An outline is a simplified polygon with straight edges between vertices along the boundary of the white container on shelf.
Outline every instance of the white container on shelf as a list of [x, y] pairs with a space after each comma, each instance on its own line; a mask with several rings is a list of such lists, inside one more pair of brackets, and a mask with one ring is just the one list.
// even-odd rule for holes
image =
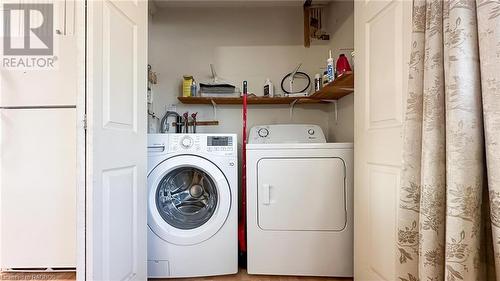
[[274, 86], [270, 79], [268, 77], [264, 85], [264, 96], [269, 97], [274, 97]]

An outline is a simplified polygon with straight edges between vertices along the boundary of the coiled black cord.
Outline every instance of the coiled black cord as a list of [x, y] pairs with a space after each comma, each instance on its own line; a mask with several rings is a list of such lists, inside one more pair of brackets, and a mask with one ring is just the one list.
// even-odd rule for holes
[[295, 73], [295, 77], [300, 76], [307, 78], [308, 82], [307, 86], [303, 89], [300, 91], [288, 92], [290, 91], [285, 90], [284, 86], [284, 82], [294, 73], [290, 73], [285, 76], [282, 80], [281, 83], [281, 87], [282, 91], [286, 94], [293, 94], [305, 92], [308, 90], [311, 84], [311, 79], [308, 74], [299, 71]]

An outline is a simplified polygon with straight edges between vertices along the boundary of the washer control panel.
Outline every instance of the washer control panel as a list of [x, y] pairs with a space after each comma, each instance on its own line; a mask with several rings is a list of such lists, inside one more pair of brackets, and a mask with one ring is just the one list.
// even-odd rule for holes
[[236, 135], [223, 135], [191, 134], [172, 134], [169, 141], [168, 150], [170, 152], [187, 152], [185, 153], [206, 152], [221, 155], [225, 155], [233, 153], [236, 153]]
[[233, 137], [231, 136], [208, 136], [207, 139], [207, 150], [208, 152], [219, 151], [233, 151]]

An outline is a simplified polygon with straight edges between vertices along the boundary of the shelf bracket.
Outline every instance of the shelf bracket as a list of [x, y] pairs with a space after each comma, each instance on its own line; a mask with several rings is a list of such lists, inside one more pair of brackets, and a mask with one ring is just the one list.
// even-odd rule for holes
[[338, 102], [336, 99], [334, 102], [333, 100], [334, 106], [335, 122], [338, 123]]
[[213, 107], [213, 113], [214, 117], [213, 120], [218, 120], [217, 117], [217, 106], [216, 102], [212, 99], [211, 98], [211, 103]]
[[333, 104], [334, 108], [334, 113], [335, 123], [338, 124], [338, 100], [323, 100], [323, 101], [328, 103]]
[[298, 102], [298, 99], [296, 99], [290, 103], [290, 111], [289, 113], [290, 117], [290, 121], [294, 120], [293, 119], [293, 112], [295, 104]]

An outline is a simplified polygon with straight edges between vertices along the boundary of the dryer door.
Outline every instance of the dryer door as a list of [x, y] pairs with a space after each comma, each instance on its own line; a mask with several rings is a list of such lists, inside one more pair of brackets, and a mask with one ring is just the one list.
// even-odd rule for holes
[[155, 167], [148, 177], [149, 195], [149, 210], [148, 223], [154, 233], [167, 242], [180, 245], [193, 245], [206, 240], [218, 232], [225, 222], [231, 207], [231, 191], [227, 180], [221, 171], [215, 164], [204, 158], [190, 155], [185, 155], [170, 158]]
[[346, 209], [345, 178], [346, 174], [344, 161], [339, 158], [263, 158], [258, 163], [258, 224], [261, 229], [266, 230], [299, 231], [341, 231], [345, 228], [347, 216]]

